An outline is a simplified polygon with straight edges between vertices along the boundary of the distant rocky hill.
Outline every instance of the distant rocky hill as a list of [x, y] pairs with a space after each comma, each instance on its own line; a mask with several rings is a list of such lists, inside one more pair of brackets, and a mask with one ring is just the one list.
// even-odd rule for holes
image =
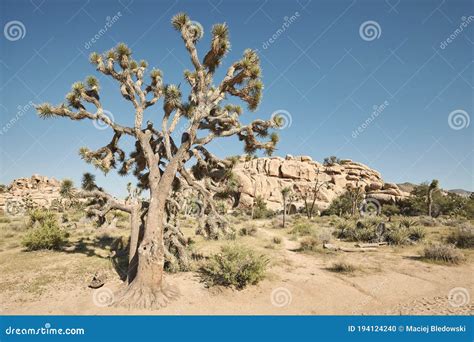
[[322, 188], [316, 203], [319, 209], [327, 208], [332, 200], [344, 192], [348, 184], [365, 186], [367, 191], [367, 197], [374, 198], [383, 203], [396, 201], [409, 195], [395, 184], [384, 182], [380, 173], [363, 164], [349, 160], [342, 160], [337, 164], [326, 166], [312, 159], [308, 156], [294, 156], [288, 155], [284, 158], [278, 157], [257, 158], [247, 161], [243, 157], [236, 165], [233, 171], [240, 184], [240, 199], [239, 206], [251, 206], [255, 198], [259, 196], [264, 199], [268, 207], [275, 210], [281, 209], [283, 200], [281, 190], [286, 187], [290, 187], [295, 197], [293, 204], [298, 208], [304, 205], [302, 198], [307, 193], [311, 191], [317, 181], [326, 183]]
[[[403, 183], [400, 183], [396, 185], [403, 191], [409, 193], [418, 185], [413, 183], [407, 182]], [[472, 192], [467, 190], [461, 189], [455, 189], [447, 190], [443, 189], [444, 192], [448, 193], [452, 193], [465, 197], [469, 197], [471, 193]]]
[[469, 197], [471, 193], [473, 192], [462, 189], [451, 189], [446, 191], [450, 193], [454, 193], [456, 194], [465, 197]]
[[20, 214], [26, 210], [27, 202], [31, 201], [34, 205], [46, 207], [50, 207], [54, 200], [60, 199], [60, 182], [56, 179], [38, 175], [35, 174], [29, 178], [19, 178], [14, 180], [5, 190], [6, 191], [0, 193], [0, 212], [13, 215]]

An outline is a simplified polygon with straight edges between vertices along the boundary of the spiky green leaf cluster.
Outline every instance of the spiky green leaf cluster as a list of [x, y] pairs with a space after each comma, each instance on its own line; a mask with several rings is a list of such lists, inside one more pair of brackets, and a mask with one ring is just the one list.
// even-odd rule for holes
[[40, 117], [44, 119], [49, 118], [54, 116], [53, 111], [52, 105], [48, 103], [44, 103], [39, 105], [38, 105], [35, 107], [37, 112]]
[[131, 55], [131, 51], [129, 47], [124, 43], [120, 43], [116, 46], [115, 50], [116, 54], [120, 57], [125, 56], [129, 57]]
[[165, 87], [164, 94], [165, 95], [164, 102], [165, 107], [169, 108], [171, 110], [176, 108], [180, 106], [181, 104], [181, 92], [179, 88], [175, 85], [171, 84]]
[[177, 14], [172, 18], [172, 25], [176, 30], [180, 31], [183, 27], [189, 23], [189, 19], [188, 15], [182, 12]]

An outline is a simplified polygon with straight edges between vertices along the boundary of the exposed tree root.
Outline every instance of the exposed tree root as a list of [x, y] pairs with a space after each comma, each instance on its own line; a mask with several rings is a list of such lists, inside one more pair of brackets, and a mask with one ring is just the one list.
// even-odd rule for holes
[[138, 282], [134, 282], [124, 289], [122, 293], [119, 294], [118, 298], [113, 305], [119, 307], [125, 307], [129, 309], [139, 309], [158, 310], [167, 306], [170, 302], [179, 297], [179, 291], [174, 287], [167, 284], [163, 281], [162, 285], [158, 287], [151, 287]]

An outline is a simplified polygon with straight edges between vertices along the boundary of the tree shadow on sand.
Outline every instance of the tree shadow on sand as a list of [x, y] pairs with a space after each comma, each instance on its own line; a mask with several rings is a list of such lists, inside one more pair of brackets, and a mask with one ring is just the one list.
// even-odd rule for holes
[[100, 236], [101, 237], [85, 238], [81, 238], [63, 249], [63, 252], [74, 254], [76, 253], [83, 254], [89, 257], [98, 257], [104, 259], [109, 259], [115, 271], [123, 282], [127, 279], [127, 272], [129, 265], [129, 247], [130, 239], [126, 239], [122, 237]]

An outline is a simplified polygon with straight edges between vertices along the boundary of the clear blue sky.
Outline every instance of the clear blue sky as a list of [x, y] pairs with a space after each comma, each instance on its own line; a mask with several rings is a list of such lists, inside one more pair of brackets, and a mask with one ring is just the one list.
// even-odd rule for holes
[[[112, 113], [116, 121], [131, 122], [131, 106], [119, 96], [116, 84], [97, 74], [87, 60], [91, 51], [104, 52], [122, 40], [132, 47], [135, 58], [148, 60], [151, 66], [163, 69], [165, 83], [184, 83], [181, 70], [192, 67], [180, 38], [169, 22], [174, 14], [184, 11], [205, 28], [205, 36], [198, 46], [203, 57], [209, 44], [212, 23], [225, 22], [230, 26], [232, 49], [223, 66], [227, 67], [246, 48], [258, 49], [262, 57], [263, 79], [265, 86], [263, 100], [257, 112], [246, 114], [247, 120], [258, 117], [269, 118], [274, 111], [285, 110], [291, 117], [291, 124], [280, 132], [281, 140], [276, 154], [309, 155], [318, 160], [330, 155], [360, 161], [381, 172], [387, 182], [418, 182], [438, 178], [443, 187], [473, 190], [473, 122], [466, 126], [473, 115], [473, 74], [474, 16], [473, 2], [469, 0], [314, 1], [149, 1], [137, 0], [99, 1], [1, 0], [0, 17], [3, 34], [0, 38], [0, 94], [1, 132], [0, 183], [9, 183], [12, 179], [37, 173], [62, 179], [68, 177], [78, 183], [84, 171], [96, 172], [100, 185], [121, 196], [127, 180], [112, 172], [105, 177], [81, 160], [76, 151], [82, 146], [97, 148], [109, 142], [111, 130], [97, 130], [91, 122], [72, 122], [66, 119], [40, 120], [31, 107], [17, 112], [29, 103], [62, 102], [72, 83], [93, 73], [100, 78], [104, 107]], [[212, 150], [220, 156], [240, 154], [243, 149], [234, 138], [213, 144]], [[120, 18], [94, 43], [88, 43], [105, 25], [108, 18], [120, 13]], [[375, 22], [376, 36], [364, 35], [361, 25], [369, 20]], [[161, 116], [159, 105], [149, 113], [149, 118]], [[11, 21], [20, 21], [19, 33], [5, 26], [19, 25]], [[385, 104], [385, 108], [374, 115], [373, 106]], [[366, 127], [354, 133], [369, 117], [373, 119]], [[456, 119], [449, 124], [449, 116], [454, 110]], [[292, 23], [284, 29], [285, 18]], [[445, 40], [452, 35], [451, 43]]]

